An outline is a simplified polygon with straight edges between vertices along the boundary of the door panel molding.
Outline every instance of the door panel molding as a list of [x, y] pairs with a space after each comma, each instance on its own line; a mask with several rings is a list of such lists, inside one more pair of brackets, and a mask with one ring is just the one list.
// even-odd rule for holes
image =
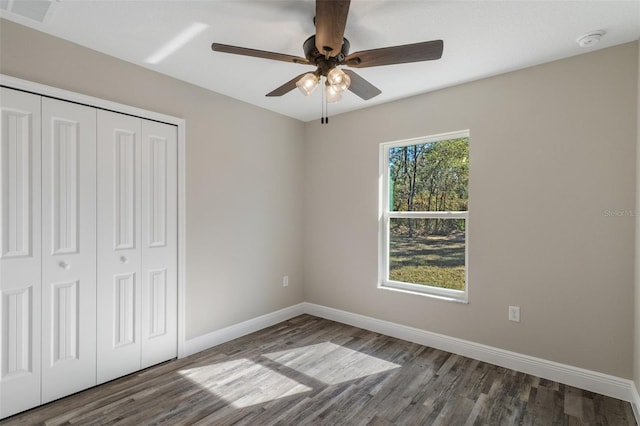
[[53, 254], [69, 254], [78, 252], [79, 220], [78, 214], [79, 204], [79, 193], [78, 152], [79, 122], [54, 118], [50, 121], [53, 127], [52, 156], [52, 166], [50, 179], [53, 183], [52, 204], [53, 234]]
[[2, 146], [1, 158], [2, 164], [2, 234], [0, 255], [4, 258], [30, 256], [32, 248], [31, 207], [31, 189], [33, 184], [32, 175], [33, 171], [32, 158], [32, 123], [34, 119], [32, 112], [8, 108], [2, 108], [2, 138], [5, 142]]

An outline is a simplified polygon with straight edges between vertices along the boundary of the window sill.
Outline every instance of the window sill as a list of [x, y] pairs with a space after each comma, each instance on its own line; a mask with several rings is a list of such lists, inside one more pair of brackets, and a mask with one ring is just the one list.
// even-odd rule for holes
[[413, 284], [391, 281], [384, 281], [378, 284], [378, 288], [380, 289], [399, 292], [409, 294], [427, 297], [440, 300], [457, 303], [468, 304], [468, 296], [466, 292], [443, 289], [435, 289], [431, 291], [426, 287]]

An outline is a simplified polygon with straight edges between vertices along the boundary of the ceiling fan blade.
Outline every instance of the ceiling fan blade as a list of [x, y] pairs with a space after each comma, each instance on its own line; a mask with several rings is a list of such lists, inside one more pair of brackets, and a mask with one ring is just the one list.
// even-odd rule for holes
[[382, 93], [378, 88], [374, 86], [365, 79], [353, 71], [348, 69], [342, 69], [350, 77], [351, 81], [349, 88], [349, 90], [364, 100], [368, 100]]
[[326, 55], [334, 56], [340, 53], [342, 47], [348, 12], [349, 12], [350, 0], [316, 0], [316, 14], [315, 18], [316, 34], [316, 46], [319, 52]]
[[307, 73], [303, 73], [295, 77], [272, 91], [265, 96], [270, 97], [276, 97], [281, 96], [287, 93], [296, 88], [296, 84], [298, 80], [303, 77]]
[[396, 64], [415, 62], [440, 59], [443, 51], [443, 40], [434, 40], [431, 41], [362, 51], [353, 53], [347, 56], [343, 64], [351, 67], [360, 68]]
[[217, 43], [212, 43], [211, 47], [213, 51], [260, 58], [268, 59], [300, 64], [309, 64], [309, 61], [305, 58], [279, 53], [277, 53], [248, 48], [234, 46]]

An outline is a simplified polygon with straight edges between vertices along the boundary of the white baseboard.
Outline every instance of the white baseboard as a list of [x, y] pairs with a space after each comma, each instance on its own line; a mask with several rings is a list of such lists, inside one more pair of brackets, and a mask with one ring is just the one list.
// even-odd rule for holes
[[509, 351], [420, 329], [315, 304], [305, 302], [230, 326], [187, 341], [185, 345], [187, 356], [276, 324], [305, 313], [431, 347], [558, 382], [600, 394], [631, 402], [638, 422], [640, 425], [640, 397], [633, 381], [580, 368]]
[[636, 422], [636, 423], [640, 424], [640, 396], [637, 388], [634, 383], [632, 387], [632, 398], [631, 402]]
[[633, 392], [637, 398], [637, 393], [633, 381], [572, 366], [525, 355], [415, 328], [319, 305], [304, 302], [304, 312], [316, 316], [365, 329], [460, 355], [558, 382], [604, 395], [630, 402], [634, 400]]
[[188, 356], [223, 343], [271, 326], [303, 314], [304, 313], [304, 304], [298, 304], [267, 314], [236, 324], [212, 332], [186, 341], [184, 356]]

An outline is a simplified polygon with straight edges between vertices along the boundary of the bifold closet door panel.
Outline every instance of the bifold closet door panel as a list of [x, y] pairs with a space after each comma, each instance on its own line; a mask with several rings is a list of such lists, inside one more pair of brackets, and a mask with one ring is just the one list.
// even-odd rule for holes
[[101, 383], [140, 370], [141, 332], [140, 310], [141, 300], [140, 288], [141, 236], [140, 216], [141, 208], [141, 119], [99, 109], [98, 114], [97, 169], [97, 243], [98, 255], [97, 324], [97, 382]]
[[141, 330], [142, 334], [141, 357], [142, 368], [175, 358], [177, 354], [177, 126], [145, 120], [142, 120], [142, 223], [141, 314]]
[[0, 324], [1, 341], [0, 362], [0, 417], [8, 416], [40, 404], [41, 356], [41, 149], [41, 100], [40, 96], [0, 87], [1, 128], [0, 165], [1, 204], [0, 209]]
[[97, 110], [90, 107], [43, 97], [42, 102], [42, 280], [42, 404], [96, 385], [96, 118]]

